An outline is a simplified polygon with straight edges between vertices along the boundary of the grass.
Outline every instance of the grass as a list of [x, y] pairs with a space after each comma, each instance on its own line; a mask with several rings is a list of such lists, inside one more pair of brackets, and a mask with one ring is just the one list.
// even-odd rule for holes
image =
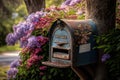
[[0, 80], [7, 80], [7, 74], [6, 73], [9, 68], [9, 66], [0, 66]]
[[0, 48], [0, 53], [11, 51], [17, 51], [22, 49], [19, 47], [19, 44], [17, 44], [13, 46], [6, 46], [8, 45], [1, 47]]

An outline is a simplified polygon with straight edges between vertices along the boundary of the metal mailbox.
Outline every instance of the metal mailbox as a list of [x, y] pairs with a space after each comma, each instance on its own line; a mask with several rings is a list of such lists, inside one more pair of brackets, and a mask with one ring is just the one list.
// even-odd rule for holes
[[49, 61], [41, 62], [44, 64], [50, 66], [58, 67], [63, 68], [68, 67], [72, 65], [77, 66], [86, 65], [88, 64], [95, 63], [97, 59], [97, 52], [92, 48], [95, 46], [94, 35], [98, 34], [97, 33], [96, 27], [93, 21], [91, 20], [69, 20], [59, 19], [55, 21], [50, 29], [49, 34], [49, 40], [50, 38], [49, 45]]

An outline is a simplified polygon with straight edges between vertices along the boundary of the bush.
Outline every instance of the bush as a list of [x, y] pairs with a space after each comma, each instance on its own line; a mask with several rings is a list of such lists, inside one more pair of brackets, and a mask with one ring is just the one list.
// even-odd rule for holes
[[97, 37], [97, 43], [100, 45], [96, 48], [99, 48], [103, 50], [105, 54], [104, 53], [101, 60], [107, 65], [107, 67], [109, 75], [110, 76], [112, 80], [117, 80], [117, 79], [120, 75], [120, 30], [118, 29], [116, 29], [111, 31], [107, 34], [103, 35]]

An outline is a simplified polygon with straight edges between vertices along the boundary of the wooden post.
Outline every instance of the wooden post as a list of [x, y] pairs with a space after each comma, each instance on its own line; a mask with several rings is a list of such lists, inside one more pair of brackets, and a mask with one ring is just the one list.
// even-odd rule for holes
[[84, 73], [82, 70], [77, 67], [73, 66], [71, 66], [71, 69], [77, 74], [80, 79], [81, 80], [87, 80], [88, 78]]

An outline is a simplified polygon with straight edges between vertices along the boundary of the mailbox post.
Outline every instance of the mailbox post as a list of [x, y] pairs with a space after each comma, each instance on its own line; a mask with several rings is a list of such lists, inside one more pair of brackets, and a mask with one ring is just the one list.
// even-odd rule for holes
[[93, 21], [91, 20], [69, 20], [61, 19], [63, 20], [57, 19], [53, 24], [49, 32], [49, 40], [50, 38], [49, 47], [50, 45], [49, 52], [49, 61], [41, 62], [45, 65], [61, 68], [71, 67], [78, 75], [79, 77], [83, 76], [85, 76], [80, 73], [82, 71], [78, 71], [77, 67], [82, 66], [83, 66], [94, 63], [97, 61], [97, 53], [95, 49], [93, 49], [96, 44], [95, 43], [94, 36], [97, 35], [97, 30], [95, 25]]

